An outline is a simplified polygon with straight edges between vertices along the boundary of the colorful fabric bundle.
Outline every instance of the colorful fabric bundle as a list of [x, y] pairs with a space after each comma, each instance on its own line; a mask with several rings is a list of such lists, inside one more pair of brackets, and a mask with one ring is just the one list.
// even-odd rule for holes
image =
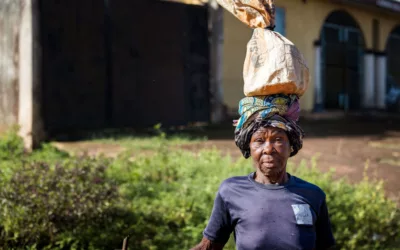
[[246, 126], [246, 124], [252, 121], [251, 118], [255, 119], [254, 114], [258, 112], [258, 116], [263, 119], [267, 119], [271, 117], [276, 114], [283, 116], [293, 121], [297, 122], [299, 118], [299, 114], [300, 108], [298, 99], [298, 95], [292, 95], [277, 94], [273, 95], [265, 96], [245, 97], [239, 103], [239, 113], [241, 116], [239, 120], [235, 122], [236, 130], [238, 130]]

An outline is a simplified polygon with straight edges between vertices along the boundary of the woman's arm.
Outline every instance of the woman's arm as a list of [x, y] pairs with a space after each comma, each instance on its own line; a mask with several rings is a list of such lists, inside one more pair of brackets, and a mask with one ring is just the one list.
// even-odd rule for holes
[[224, 246], [223, 245], [219, 243], [215, 243], [211, 241], [204, 237], [200, 243], [201, 244], [199, 244], [190, 250], [222, 250]]
[[229, 192], [229, 187], [224, 181], [220, 186], [216, 195], [211, 215], [206, 227], [203, 232], [203, 237], [202, 242], [190, 250], [222, 250], [224, 247], [234, 229], [234, 224], [232, 221], [229, 209], [226, 207], [225, 202], [221, 194], [221, 190], [225, 190], [225, 192]]

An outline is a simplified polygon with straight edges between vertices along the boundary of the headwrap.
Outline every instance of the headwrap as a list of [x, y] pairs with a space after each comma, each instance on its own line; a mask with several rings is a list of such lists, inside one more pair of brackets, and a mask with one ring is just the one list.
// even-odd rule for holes
[[236, 127], [235, 134], [235, 143], [240, 149], [244, 157], [246, 158], [250, 157], [250, 141], [253, 133], [261, 127], [276, 127], [285, 130], [288, 136], [292, 149], [290, 156], [294, 156], [302, 147], [302, 141], [305, 133], [297, 123], [299, 116], [300, 108], [297, 95], [291, 95], [278, 94], [274, 95], [265, 96], [245, 97], [239, 103], [239, 113], [241, 116], [239, 120], [235, 122]]

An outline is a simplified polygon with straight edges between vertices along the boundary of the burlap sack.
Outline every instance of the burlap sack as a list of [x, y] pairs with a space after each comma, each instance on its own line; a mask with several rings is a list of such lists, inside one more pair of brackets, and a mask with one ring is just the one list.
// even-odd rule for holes
[[309, 80], [309, 70], [306, 64], [305, 59], [293, 43], [278, 33], [269, 30], [257, 28], [255, 29], [252, 37], [247, 46], [247, 52], [243, 71], [244, 83], [244, 93], [246, 96], [269, 95], [281, 93], [284, 94], [296, 94], [300, 96], [304, 94], [308, 86]]

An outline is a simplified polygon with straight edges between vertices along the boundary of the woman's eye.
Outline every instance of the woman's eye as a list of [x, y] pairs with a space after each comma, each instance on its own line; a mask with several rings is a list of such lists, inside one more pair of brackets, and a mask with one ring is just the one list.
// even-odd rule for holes
[[263, 139], [261, 138], [256, 138], [255, 142], [263, 142]]

